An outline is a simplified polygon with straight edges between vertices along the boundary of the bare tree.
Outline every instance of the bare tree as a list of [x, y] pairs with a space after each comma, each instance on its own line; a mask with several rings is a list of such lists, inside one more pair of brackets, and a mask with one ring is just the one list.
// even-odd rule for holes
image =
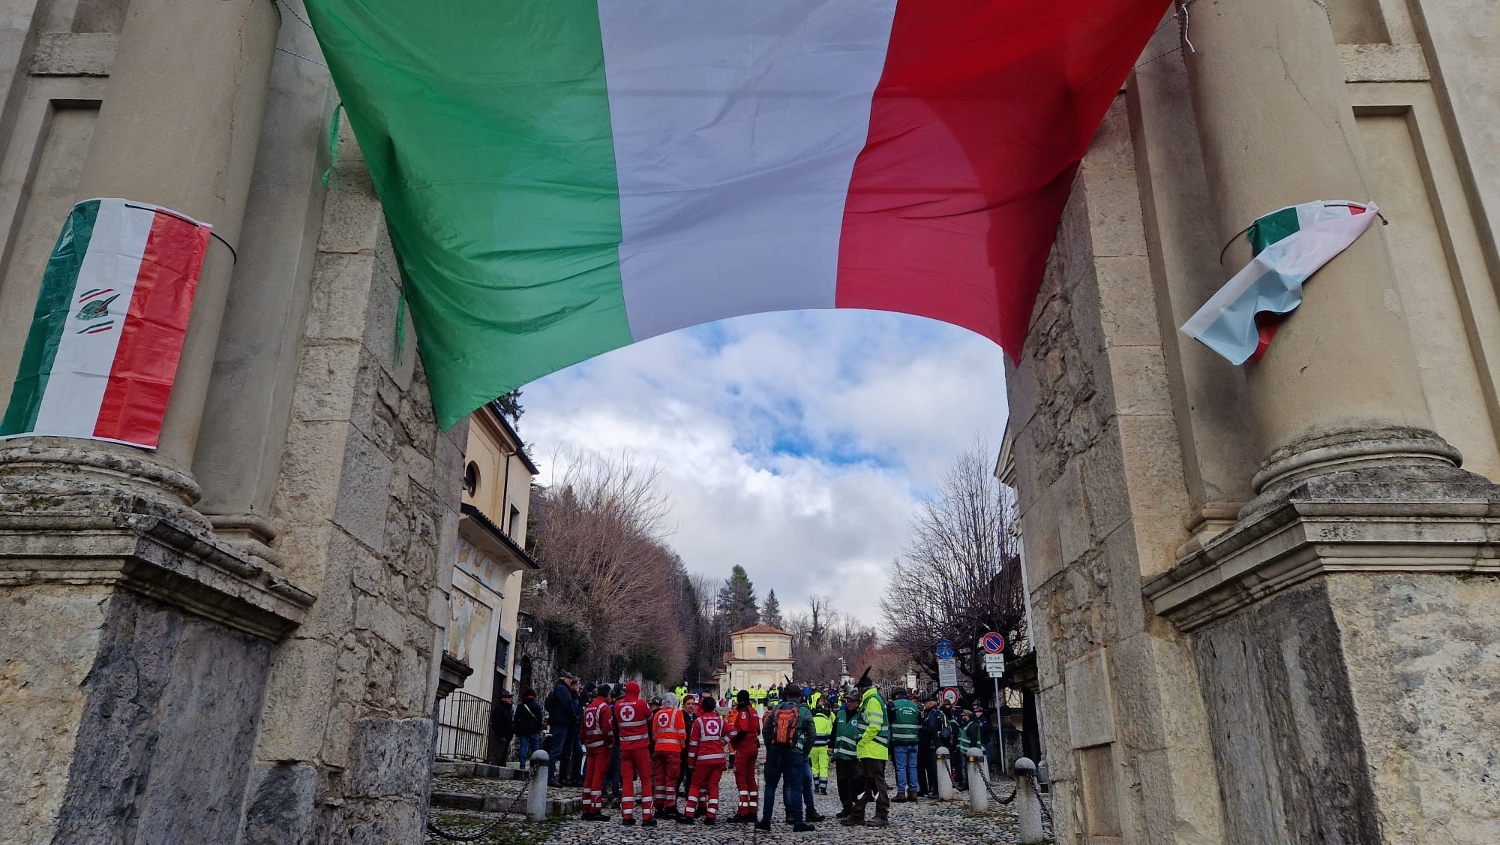
[[[990, 449], [978, 440], [955, 461], [936, 495], [923, 501], [915, 518], [910, 546], [892, 565], [891, 577], [881, 604], [893, 644], [935, 677], [937, 668], [934, 645], [945, 638], [954, 644], [961, 672], [975, 682], [985, 678], [977, 641], [986, 631], [997, 630], [1007, 637], [1007, 652], [1012, 654], [1025, 638], [1024, 600], [1014, 522], [1016, 513], [1008, 491], [991, 475]], [[977, 693], [987, 696], [989, 684], [975, 684]]]
[[[670, 504], [660, 489], [658, 468], [638, 465], [627, 457], [606, 458], [573, 454], [564, 461], [566, 472], [532, 501], [536, 522], [534, 552], [543, 563], [547, 588], [527, 611], [554, 623], [568, 623], [570, 631], [582, 631], [588, 640], [576, 670], [613, 677], [627, 670], [680, 677], [687, 661], [687, 648], [681, 627], [684, 570], [679, 559], [663, 544]], [[640, 613], [642, 607], [663, 608], [672, 612]]]

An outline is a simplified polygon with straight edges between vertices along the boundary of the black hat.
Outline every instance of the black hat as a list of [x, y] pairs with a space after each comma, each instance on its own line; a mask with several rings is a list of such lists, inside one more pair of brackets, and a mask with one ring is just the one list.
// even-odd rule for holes
[[506, 699], [513, 698], [513, 693], [507, 690], [503, 690], [498, 697], [501, 699]]
[[856, 683], [856, 687], [860, 689], [864, 689], [873, 685], [873, 682], [870, 677], [870, 672], [873, 667], [868, 665]]

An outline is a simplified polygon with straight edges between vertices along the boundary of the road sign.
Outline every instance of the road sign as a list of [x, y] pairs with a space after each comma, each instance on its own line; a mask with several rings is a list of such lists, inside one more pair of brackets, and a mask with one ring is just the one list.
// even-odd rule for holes
[[1001, 654], [986, 654], [984, 664], [986, 673], [993, 678], [998, 678], [1004, 675], [1005, 669], [1005, 657]]
[[946, 640], [940, 640], [936, 645], [936, 654], [938, 658], [946, 660], [954, 658], [955, 652], [952, 643]]
[[956, 659], [950, 657], [938, 659], [938, 680], [939, 684], [945, 687], [956, 687], [958, 683], [957, 663]]
[[992, 631], [985, 634], [980, 642], [981, 648], [988, 654], [999, 654], [1004, 651], [1005, 643], [1003, 636], [997, 632]]
[[954, 687], [950, 686], [942, 690], [940, 695], [942, 702], [946, 705], [952, 706], [957, 704], [959, 696], [959, 691]]

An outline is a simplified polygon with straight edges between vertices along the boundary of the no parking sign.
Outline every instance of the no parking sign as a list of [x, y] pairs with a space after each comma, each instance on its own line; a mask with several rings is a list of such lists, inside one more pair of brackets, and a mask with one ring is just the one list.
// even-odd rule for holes
[[941, 700], [945, 705], [952, 706], [957, 704], [959, 697], [959, 691], [953, 687], [947, 687], [941, 691], [940, 696]]

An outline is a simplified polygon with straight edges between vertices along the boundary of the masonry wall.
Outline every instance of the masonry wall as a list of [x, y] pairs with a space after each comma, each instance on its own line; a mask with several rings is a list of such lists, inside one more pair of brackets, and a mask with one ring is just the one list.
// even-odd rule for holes
[[287, 574], [320, 593], [305, 623], [279, 646], [274, 656], [246, 821], [245, 842], [301, 843], [330, 840], [377, 843], [421, 841], [433, 738], [432, 718], [438, 657], [445, 641], [466, 427], [437, 431], [410, 321], [398, 328], [400, 278], [377, 199], [357, 147], [347, 132], [341, 142], [337, 180], [326, 200], [281, 472], [270, 516]]
[[[1177, 23], [1168, 19], [1145, 51], [1081, 167], [1034, 313], [1028, 352], [1008, 379], [1017, 482], [1049, 765], [1058, 782], [1059, 842], [1294, 842], [1321, 835], [1368, 842], [1369, 830], [1333, 830], [1327, 816], [1273, 831], [1248, 809], [1260, 799], [1296, 801], [1310, 789], [1327, 790], [1329, 804], [1358, 814], [1375, 783], [1382, 811], [1409, 813], [1385, 832], [1432, 821], [1419, 808], [1452, 800], [1402, 781], [1422, 766], [1445, 765], [1421, 750], [1429, 747], [1471, 766], [1461, 731], [1438, 726], [1466, 718], [1446, 701], [1485, 705], [1431, 674], [1391, 670], [1377, 684], [1321, 681], [1309, 674], [1337, 669], [1299, 663], [1298, 628], [1356, 665], [1443, 665], [1468, 678], [1488, 663], [1481, 632], [1471, 624], [1425, 658], [1400, 639], [1415, 636], [1425, 611], [1490, 588], [1487, 581], [1435, 578], [1398, 602], [1378, 578], [1332, 577], [1294, 627], [1271, 625], [1279, 604], [1189, 640], [1156, 616], [1140, 594], [1142, 579], [1153, 577], [1234, 524], [1261, 463], [1242, 371], [1180, 335], [1178, 328], [1237, 268], [1222, 266], [1204, 175]], [[1402, 302], [1417, 350], [1424, 393], [1440, 434], [1464, 452], [1466, 468], [1495, 479], [1499, 414], [1496, 374], [1497, 185], [1495, 74], [1500, 66], [1492, 8], [1481, 2], [1367, 0], [1330, 9], [1374, 197], [1384, 211]], [[1328, 757], [1349, 734], [1319, 720], [1286, 721], [1307, 702], [1377, 718], [1376, 697], [1395, 694], [1408, 718], [1363, 733], [1381, 747], [1367, 752], [1405, 767], [1387, 771], [1366, 761]], [[1247, 738], [1266, 725], [1292, 726], [1281, 768], [1257, 772], [1271, 737]], [[1411, 607], [1409, 618], [1355, 610], [1381, 606]], [[1246, 690], [1263, 686], [1270, 701], [1246, 702]], [[1369, 781], [1338, 780], [1363, 765]]]
[[1026, 355], [1008, 377], [1018, 492], [1049, 772], [1055, 786], [1059, 843], [1217, 843], [1223, 829], [1206, 721], [1186, 640], [1150, 612], [1141, 594], [1141, 579], [1165, 570], [1187, 534], [1190, 511], [1152, 289], [1126, 102], [1118, 97], [1080, 169], [1036, 305]]

